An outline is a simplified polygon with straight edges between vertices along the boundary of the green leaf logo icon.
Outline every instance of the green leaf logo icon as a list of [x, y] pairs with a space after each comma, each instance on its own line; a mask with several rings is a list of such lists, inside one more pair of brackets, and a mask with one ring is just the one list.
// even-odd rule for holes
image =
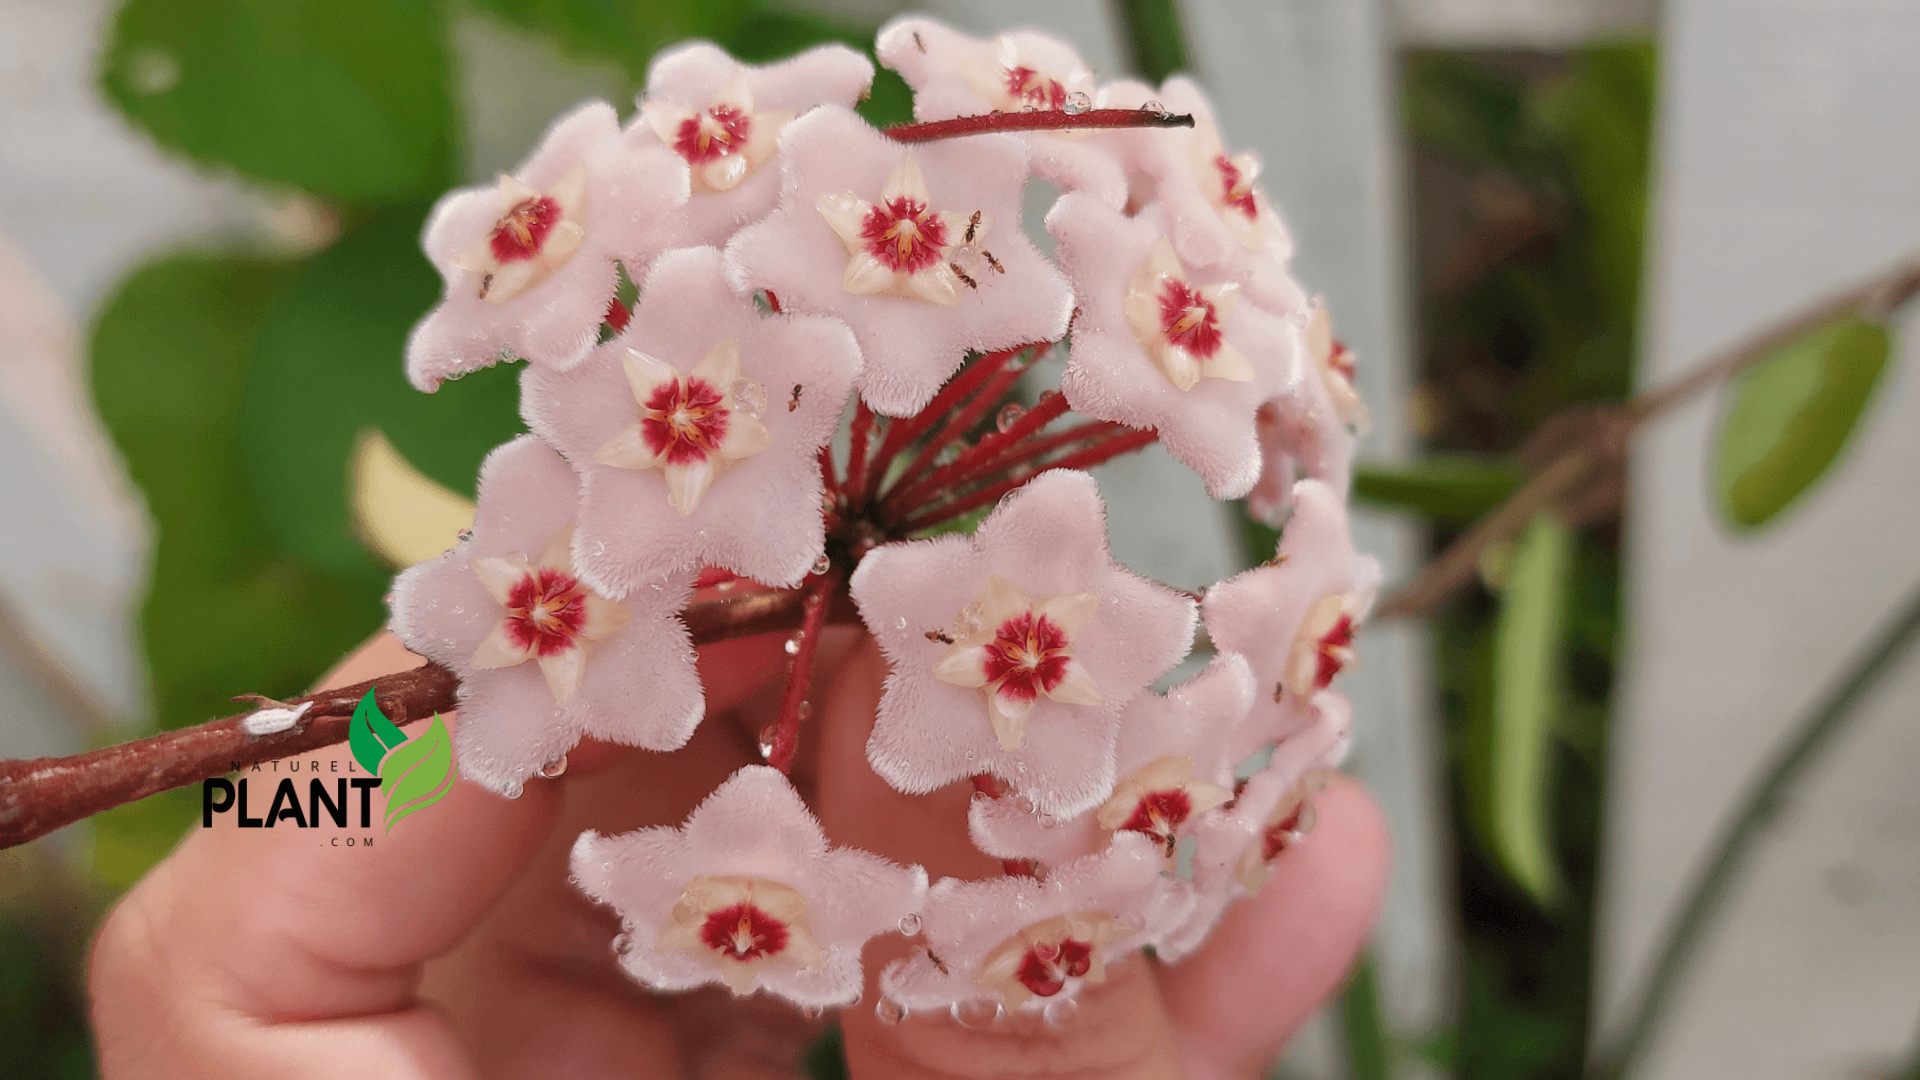
[[355, 709], [350, 722], [349, 743], [352, 754], [359, 764], [372, 775], [379, 776], [382, 759], [393, 748], [407, 742], [404, 733], [386, 718], [376, 704], [374, 690], [370, 689]]
[[456, 776], [450, 735], [437, 713], [427, 730], [411, 740], [406, 740], [388, 750], [378, 769], [382, 792], [387, 804], [385, 816], [388, 832], [400, 820], [439, 801], [449, 791]]

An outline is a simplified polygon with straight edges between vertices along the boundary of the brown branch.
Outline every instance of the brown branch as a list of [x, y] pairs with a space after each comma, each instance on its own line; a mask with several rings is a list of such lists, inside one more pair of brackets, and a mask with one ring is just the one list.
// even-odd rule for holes
[[[1855, 287], [1832, 296], [1767, 328], [1669, 383], [1640, 394], [1618, 406], [1594, 413], [1591, 406], [1577, 406], [1567, 412], [1584, 412], [1585, 435], [1547, 461], [1528, 482], [1419, 571], [1413, 579], [1380, 603], [1376, 618], [1412, 617], [1428, 614], [1475, 575], [1482, 555], [1489, 546], [1516, 537], [1537, 512], [1557, 504], [1589, 481], [1603, 476], [1624, 460], [1635, 432], [1710, 388], [1726, 382], [1802, 336], [1840, 316], [1854, 312], [1871, 319], [1885, 319], [1920, 292], [1920, 261], [1906, 261]], [[1543, 423], [1542, 428], [1567, 418], [1558, 413]]]
[[1055, 110], [1001, 112], [901, 125], [884, 129], [885, 134], [899, 142], [918, 143], [978, 134], [1021, 131], [1105, 129], [1159, 127], [1193, 127], [1195, 118], [1189, 114], [1175, 114], [1160, 110], [1142, 109], [1094, 109], [1077, 113]]
[[[248, 712], [69, 757], [0, 761], [0, 848], [11, 847], [112, 807], [264, 762], [310, 753], [346, 740], [352, 710], [377, 682], [376, 702], [389, 717], [418, 719], [456, 708], [458, 678], [449, 668], [432, 664], [343, 688], [291, 699], [289, 706], [312, 701], [311, 709], [291, 729], [268, 735], [250, 735], [243, 726]], [[695, 599], [682, 614], [695, 645], [790, 629], [800, 624], [803, 596], [799, 590], [752, 588], [733, 594]], [[832, 604], [829, 617], [841, 622], [854, 617], [848, 601]]]

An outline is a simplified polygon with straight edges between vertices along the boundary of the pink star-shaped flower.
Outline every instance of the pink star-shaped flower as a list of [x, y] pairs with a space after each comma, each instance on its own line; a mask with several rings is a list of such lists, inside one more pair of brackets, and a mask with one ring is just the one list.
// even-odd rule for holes
[[726, 247], [730, 277], [737, 291], [769, 290], [785, 310], [838, 316], [851, 326], [865, 358], [858, 388], [871, 408], [888, 415], [908, 415], [924, 407], [971, 350], [989, 351], [1056, 339], [1064, 333], [1073, 302], [1066, 282], [1019, 230], [1021, 193], [1028, 172], [1023, 144], [1000, 135], [908, 148], [889, 139], [848, 110], [824, 105], [787, 127], [780, 153], [783, 181], [779, 206], [762, 222], [742, 229]]
[[968, 819], [973, 841], [983, 852], [1000, 859], [1029, 859], [1050, 868], [1101, 850], [1121, 831], [1142, 834], [1159, 846], [1171, 866], [1177, 841], [1193, 832], [1205, 816], [1232, 800], [1234, 760], [1230, 759], [1230, 738], [1241, 726], [1255, 694], [1253, 674], [1242, 656], [1222, 652], [1201, 673], [1162, 696], [1150, 693], [1137, 697], [1122, 718], [1116, 746], [1116, 787], [1105, 803], [1065, 820], [1029, 811], [1017, 798], [975, 796]]
[[1139, 107], [1155, 99], [1170, 112], [1194, 115], [1193, 128], [1145, 128], [1128, 131], [1118, 138], [1130, 168], [1142, 174], [1166, 212], [1172, 241], [1182, 260], [1241, 282], [1250, 300], [1278, 314], [1292, 314], [1304, 310], [1307, 296], [1286, 269], [1293, 245], [1284, 223], [1254, 181], [1259, 171], [1259, 161], [1250, 152], [1231, 156], [1222, 145], [1211, 102], [1197, 84], [1182, 76], [1167, 80], [1158, 91], [1142, 83], [1126, 81], [1109, 84], [1104, 95], [1109, 107]]
[[1298, 327], [1255, 306], [1238, 303], [1238, 284], [1200, 273], [1182, 263], [1168, 239], [1161, 209], [1153, 204], [1131, 218], [1084, 194], [1063, 195], [1046, 221], [1058, 241], [1056, 256], [1074, 286], [1080, 305], [1062, 388], [1076, 412], [1156, 432], [1171, 453], [1202, 476], [1215, 498], [1238, 498], [1251, 489], [1260, 473], [1261, 457], [1252, 421], [1262, 402], [1297, 378]]
[[1302, 379], [1262, 406], [1256, 417], [1255, 427], [1262, 457], [1262, 477], [1246, 497], [1250, 515], [1274, 525], [1283, 520], [1294, 481], [1302, 475], [1323, 481], [1343, 498], [1350, 488], [1353, 446], [1356, 432], [1364, 433], [1368, 425], [1368, 412], [1354, 385], [1355, 361], [1353, 354], [1334, 337], [1324, 298], [1314, 297], [1305, 334]]
[[[937, 21], [918, 16], [902, 16], [885, 25], [876, 38], [876, 53], [882, 64], [898, 72], [913, 90], [915, 119], [929, 121], [993, 112], [1048, 111], [1084, 112], [1093, 107], [1099, 96], [1093, 72], [1068, 43], [1033, 31], [1013, 31], [987, 41], [964, 35]], [[1029, 147], [1034, 173], [1068, 191], [1085, 190], [1117, 208], [1126, 204], [1127, 180], [1110, 135], [1087, 132], [1037, 132], [1018, 135]]]
[[1042, 879], [1014, 875], [981, 881], [944, 878], [930, 889], [921, 919], [926, 948], [886, 967], [879, 978], [882, 995], [910, 1009], [940, 1009], [980, 999], [1000, 1004], [1009, 1011], [1075, 998], [1083, 986], [1105, 981], [1108, 965], [1133, 956], [1153, 931], [1151, 922], [1185, 914], [1159, 909], [1162, 858], [1150, 840], [1130, 834], [1116, 838], [1108, 850], [1064, 866]]
[[608, 597], [582, 582], [568, 556], [579, 482], [565, 462], [536, 437], [525, 435], [491, 452], [481, 468], [472, 537], [441, 556], [401, 572], [393, 587], [391, 628], [410, 649], [454, 670], [461, 678], [459, 717], [454, 739], [462, 774], [493, 791], [513, 795], [541, 765], [561, 757], [584, 736], [657, 750], [670, 750], [687, 742], [703, 713], [703, 696], [687, 631], [676, 616], [690, 594], [691, 574], [658, 581], [620, 597]]
[[809, 49], [779, 63], [762, 66], [743, 64], [712, 44], [697, 41], [660, 54], [651, 65], [635, 131], [647, 132], [686, 161], [691, 173], [691, 199], [676, 216], [676, 245], [723, 244], [740, 226], [758, 220], [774, 207], [779, 194], [778, 168], [768, 168], [780, 133], [796, 116], [822, 103], [851, 107], [868, 93], [874, 69], [866, 57], [843, 45], [831, 44]]
[[1189, 651], [1193, 627], [1192, 601], [1134, 575], [1111, 560], [1106, 541], [1104, 509], [1092, 478], [1081, 472], [1055, 471], [1040, 475], [1007, 498], [973, 534], [882, 545], [866, 555], [849, 583], [863, 619], [892, 665], [867, 752], [875, 771], [901, 792], [923, 793], [970, 775], [988, 772], [1007, 781], [1045, 813], [1069, 816], [1102, 802], [1112, 791], [1116, 729], [1122, 709]]
[[709, 247], [672, 250], [659, 258], [647, 274], [630, 328], [570, 371], [529, 370], [523, 382], [523, 410], [533, 430], [550, 440], [582, 473], [583, 490], [574, 558], [587, 580], [620, 595], [671, 570], [713, 564], [773, 585], [796, 584], [825, 551], [818, 450], [830, 440], [860, 364], [858, 348], [844, 324], [818, 316], [762, 315], [751, 301], [730, 291], [718, 251]]
[[666, 245], [673, 212], [688, 199], [686, 166], [659, 146], [636, 146], [622, 135], [613, 108], [593, 102], [557, 122], [537, 150], [513, 176], [502, 176], [498, 185], [456, 191], [440, 200], [426, 226], [422, 246], [446, 282], [445, 299], [415, 327], [407, 346], [407, 374], [417, 388], [431, 393], [442, 380], [513, 358], [562, 369], [580, 361], [593, 346], [617, 284], [616, 259], [642, 267]]
[[1349, 742], [1351, 704], [1338, 693], [1323, 691], [1313, 698], [1314, 718], [1309, 726], [1274, 745], [1268, 764], [1239, 787], [1232, 804], [1202, 819], [1196, 827], [1192, 871], [1193, 905], [1184, 921], [1155, 940], [1157, 953], [1168, 962], [1176, 962], [1204, 942], [1232, 900], [1259, 891], [1275, 861], [1303, 839], [1314, 825], [1313, 801], [1330, 770], [1344, 754]]
[[1312, 718], [1311, 700], [1354, 660], [1353, 637], [1370, 609], [1381, 575], [1377, 561], [1354, 552], [1342, 498], [1320, 481], [1303, 480], [1294, 485], [1293, 512], [1285, 525], [1275, 560], [1208, 588], [1202, 603], [1203, 619], [1217, 648], [1246, 655], [1258, 687], [1245, 731], [1237, 739], [1236, 750], [1246, 753], [1303, 729]]
[[610, 838], [589, 830], [578, 838], [570, 860], [574, 879], [588, 896], [617, 910], [623, 922], [619, 963], [635, 980], [669, 992], [719, 981], [740, 997], [762, 989], [809, 1008], [846, 1005], [861, 995], [861, 947], [874, 936], [897, 929], [901, 920], [919, 910], [928, 889], [921, 867], [903, 867], [861, 850], [829, 847], [822, 828], [784, 776], [768, 766], [743, 767], [704, 800], [681, 827], [649, 827]]

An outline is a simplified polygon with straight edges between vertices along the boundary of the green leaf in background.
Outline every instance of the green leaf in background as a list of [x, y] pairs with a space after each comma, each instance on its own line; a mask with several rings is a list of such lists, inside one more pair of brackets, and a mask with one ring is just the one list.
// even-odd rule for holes
[[1468, 524], [1494, 508], [1517, 488], [1525, 475], [1519, 467], [1511, 463], [1464, 456], [1442, 456], [1406, 464], [1358, 463], [1354, 471], [1353, 494], [1356, 501], [1387, 509], [1410, 511], [1439, 522]]
[[1843, 449], [1870, 399], [1891, 349], [1886, 326], [1847, 316], [1813, 331], [1775, 353], [1748, 372], [1735, 389], [1720, 424], [1715, 465], [1715, 496], [1729, 522], [1742, 531], [1766, 524], [1815, 484]]
[[[236, 711], [232, 695], [246, 690], [282, 698], [296, 693], [381, 623], [381, 583], [356, 582], [320, 572], [279, 550], [253, 496], [238, 432], [242, 395], [254, 337], [271, 301], [301, 270], [298, 261], [200, 254], [165, 257], [138, 270], [106, 301], [92, 335], [90, 377], [95, 406], [144, 498], [158, 539], [139, 627], [159, 726], [172, 729]], [[193, 819], [195, 801], [169, 792], [98, 817], [96, 850], [106, 881], [127, 884], [168, 849]]]
[[356, 435], [367, 426], [377, 426], [411, 464], [455, 492], [473, 495], [478, 466], [487, 451], [524, 430], [517, 411], [518, 365], [499, 365], [444, 384], [437, 394], [420, 394], [405, 380], [403, 350], [408, 331], [439, 297], [439, 278], [417, 247], [424, 206], [381, 210], [311, 263], [274, 304], [262, 324], [239, 430], [255, 494], [279, 545], [317, 566], [383, 590], [387, 576], [354, 535], [348, 495], [349, 461]]
[[349, 746], [354, 757], [371, 776], [380, 776], [382, 761], [389, 751], [407, 741], [406, 735], [381, 712], [375, 699], [375, 691], [370, 689], [358, 704], [351, 718], [349, 729]]
[[563, 51], [580, 57], [610, 59], [624, 66], [636, 87], [643, 81], [648, 60], [657, 49], [695, 37], [725, 44], [754, 5], [752, 0], [476, 0], [476, 7], [517, 26], [550, 35]]
[[131, 0], [120, 9], [100, 61], [99, 79], [109, 101], [161, 143], [206, 165], [348, 201], [372, 202], [436, 194], [452, 183], [457, 156], [443, 5], [435, 0]]
[[393, 747], [379, 764], [382, 794], [387, 803], [385, 817], [387, 831], [404, 818], [439, 801], [450, 788], [457, 775], [450, 736], [440, 716], [436, 714], [426, 731]]
[[1472, 803], [1478, 808], [1483, 838], [1499, 865], [1541, 905], [1553, 903], [1559, 886], [1548, 822], [1553, 739], [1560, 707], [1560, 681], [1566, 643], [1567, 608], [1573, 564], [1572, 535], [1553, 513], [1538, 514], [1514, 546], [1505, 581], [1493, 644], [1491, 709], [1474, 721], [1490, 725], [1479, 736], [1480, 752], [1472, 755], [1466, 777]]

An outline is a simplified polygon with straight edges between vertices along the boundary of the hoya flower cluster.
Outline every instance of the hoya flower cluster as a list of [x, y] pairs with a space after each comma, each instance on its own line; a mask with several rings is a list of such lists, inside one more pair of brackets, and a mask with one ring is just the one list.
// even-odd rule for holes
[[[620, 962], [634, 978], [663, 991], [715, 982], [820, 1009], [861, 997], [863, 945], [882, 933], [915, 936], [917, 949], [878, 974], [883, 1016], [931, 1008], [974, 1017], [1033, 1010], [1052, 1017], [1147, 945], [1176, 961], [1310, 828], [1317, 784], [1345, 750], [1351, 709], [1336, 687], [1377, 582], [1376, 564], [1352, 550], [1344, 509], [1353, 428], [1364, 422], [1348, 355], [1288, 269], [1290, 238], [1257, 182], [1259, 161], [1228, 149], [1196, 84], [1101, 83], [1067, 44], [1029, 32], [980, 41], [923, 18], [900, 18], [880, 33], [876, 55], [914, 88], [917, 124], [883, 132], [854, 112], [874, 73], [863, 55], [835, 45], [756, 67], [699, 43], [660, 56], [630, 124], [599, 103], [565, 116], [515, 175], [444, 198], [423, 238], [447, 291], [408, 343], [408, 374], [422, 390], [499, 361], [524, 361], [521, 407], [531, 433], [498, 448], [482, 466], [474, 527], [454, 550], [399, 575], [393, 629], [463, 681], [456, 744], [465, 776], [507, 796], [559, 768], [582, 737], [672, 752], [706, 719], [695, 642], [793, 628], [791, 680], [759, 765], [739, 769], [681, 824], [578, 839], [575, 879], [621, 917]], [[944, 879], [833, 843], [786, 775], [807, 720], [810, 662], [824, 622], [854, 610], [891, 667], [865, 751], [873, 772], [907, 796], [971, 784], [970, 836], [1006, 873], [990, 880]], [[1109, 555], [1105, 506], [1086, 468], [1158, 440], [1211, 490], [1285, 526], [1273, 560], [1193, 596], [1141, 578]], [[1060, 192], [1043, 219], [1054, 253], [1044, 256], [1021, 223], [1031, 175]], [[1156, 691], [1191, 654], [1201, 625], [1212, 650], [1185, 680]], [[1051, 355], [1066, 361], [1057, 391], [1034, 384]]]

